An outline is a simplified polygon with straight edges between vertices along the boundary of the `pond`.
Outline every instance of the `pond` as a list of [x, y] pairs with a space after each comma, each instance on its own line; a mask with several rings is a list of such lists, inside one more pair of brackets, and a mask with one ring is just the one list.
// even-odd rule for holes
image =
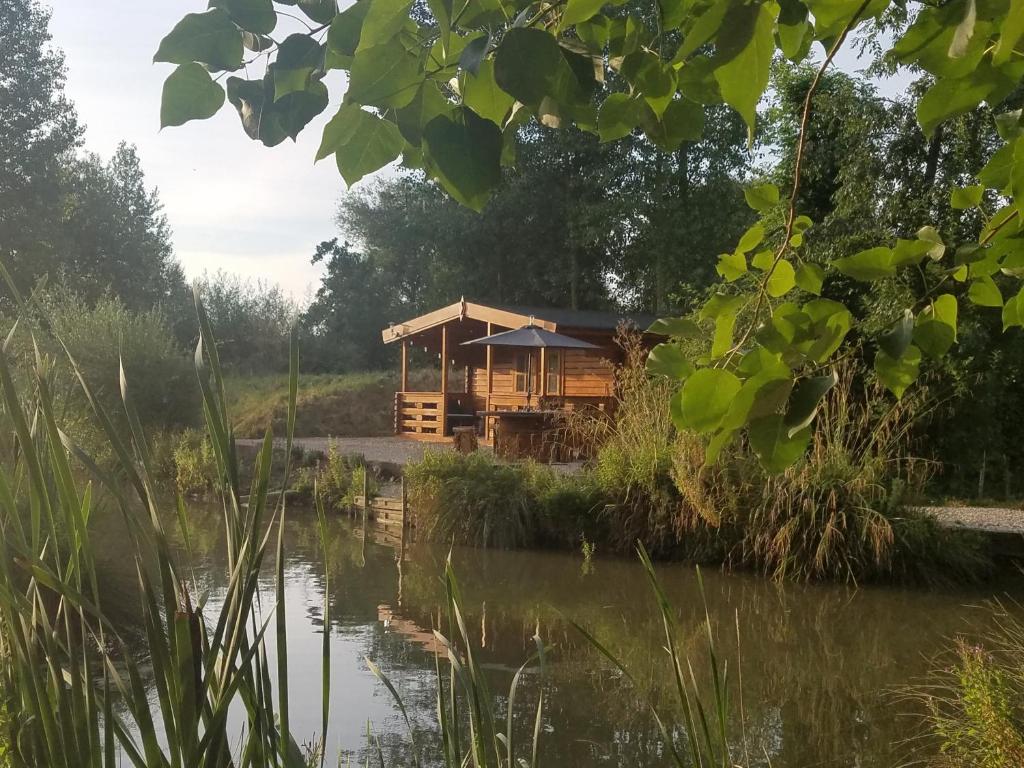
[[[751, 765], [793, 768], [900, 765], [927, 746], [909, 742], [918, 721], [900, 690], [919, 680], [955, 634], [977, 635], [986, 624], [985, 598], [1024, 592], [1016, 581], [975, 590], [935, 591], [895, 588], [775, 584], [750, 574], [704, 570], [701, 574], [720, 659], [727, 663], [737, 713], [732, 728], [739, 763], [746, 743]], [[534, 650], [532, 638], [537, 629], [548, 647], [545, 667], [529, 666], [516, 705], [516, 720], [527, 743], [539, 690], [546, 698], [540, 749], [546, 766], [669, 766], [642, 694], [647, 694], [669, 711], [674, 693], [656, 607], [640, 564], [634, 560], [596, 557], [587, 564], [579, 553], [525, 551], [507, 552], [456, 548], [452, 554], [477, 652], [489, 675], [497, 711], [502, 711], [511, 677]], [[441, 577], [448, 549], [422, 543], [397, 544], [394, 536], [363, 535], [345, 518], [330, 521], [327, 560], [330, 590], [331, 686], [328, 764], [340, 753], [362, 762], [367, 746], [367, 727], [381, 743], [391, 765], [409, 764], [411, 740], [394, 700], [368, 669], [365, 657], [377, 663], [400, 691], [412, 716], [421, 747], [434, 738], [436, 677], [432, 633], [446, 605]], [[285, 535], [291, 726], [296, 736], [311, 741], [321, 728], [321, 649], [324, 627], [324, 559], [313, 513], [297, 511], [287, 520]], [[705, 603], [694, 567], [666, 563], [657, 569], [679, 618], [680, 636], [700, 681], [706, 681]], [[193, 587], [215, 604], [225, 585], [224, 548], [216, 514], [192, 512]], [[110, 530], [101, 564], [108, 589], [123, 590], [122, 606], [130, 606], [134, 572], [118, 550], [118, 537]], [[641, 690], [631, 685], [575, 631], [565, 617], [580, 622], [625, 662]], [[268, 606], [273, 602], [273, 569], [268, 568], [262, 585]]]

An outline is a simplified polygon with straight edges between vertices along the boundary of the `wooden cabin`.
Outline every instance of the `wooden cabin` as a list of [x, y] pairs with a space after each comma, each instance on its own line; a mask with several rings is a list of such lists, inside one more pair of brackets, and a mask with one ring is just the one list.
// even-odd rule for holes
[[[574, 409], [584, 405], [610, 410], [613, 404], [614, 366], [622, 360], [622, 351], [613, 341], [620, 323], [630, 324], [643, 332], [653, 321], [653, 317], [612, 312], [517, 307], [463, 300], [383, 330], [384, 343], [401, 344], [401, 389], [395, 396], [395, 434], [423, 440], [444, 440], [458, 426], [476, 426], [483, 441], [491, 441], [495, 412]], [[531, 324], [593, 344], [597, 349], [512, 348], [475, 345], [463, 347], [463, 342]], [[437, 391], [409, 391], [410, 362], [413, 351], [421, 357], [424, 352], [441, 369]]]

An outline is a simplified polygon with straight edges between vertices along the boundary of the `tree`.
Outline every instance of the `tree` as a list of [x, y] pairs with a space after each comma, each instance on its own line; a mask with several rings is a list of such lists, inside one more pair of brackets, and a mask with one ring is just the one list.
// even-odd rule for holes
[[[1000, 111], [996, 123], [1002, 143], [985, 168], [972, 168], [981, 183], [954, 190], [951, 203], [985, 221], [978, 238], [964, 240], [925, 217], [914, 237], [888, 235], [865, 249], [819, 264], [802, 255], [813, 218], [800, 209], [812, 114], [825, 76], [844, 43], [890, 11], [890, 0], [758, 0], [748, 3], [661, 0], [656, 20], [625, 6], [605, 16], [600, 5], [579, 0], [526, 6], [495, 0], [470, 0], [456, 13], [441, 0], [429, 2], [430, 24], [409, 20], [410, 4], [397, 0], [362, 0], [340, 14], [331, 2], [302, 5], [314, 26], [279, 43], [270, 38], [277, 17], [271, 5], [251, 0], [264, 9], [258, 30], [240, 6], [187, 16], [161, 43], [155, 59], [179, 65], [165, 83], [162, 116], [166, 125], [213, 115], [224, 101], [224, 91], [208, 72], [241, 69], [247, 44], [270, 62], [261, 80], [227, 77], [227, 94], [249, 136], [271, 146], [297, 134], [330, 101], [321, 75], [334, 67], [350, 72], [344, 103], [325, 129], [318, 157], [332, 156], [349, 184], [397, 158], [424, 171], [462, 204], [480, 211], [499, 185], [520, 125], [531, 117], [551, 127], [577, 126], [611, 142], [638, 132], [667, 153], [704, 135], [707, 106], [724, 102], [741, 117], [753, 142], [757, 115], [777, 51], [793, 62], [812, 61], [816, 71], [805, 91], [791, 175], [783, 188], [766, 182], [745, 189], [745, 200], [760, 218], [717, 263], [723, 284], [693, 318], [669, 320], [658, 327], [671, 337], [703, 337], [704, 351], [691, 361], [674, 340], [654, 349], [651, 367], [683, 382], [673, 410], [678, 426], [706, 435], [708, 460], [743, 433], [766, 469], [779, 472], [800, 457], [808, 443], [819, 400], [837, 380], [831, 366], [856, 321], [844, 303], [820, 297], [826, 278], [835, 273], [871, 285], [917, 269], [929, 286], [873, 341], [875, 376], [898, 398], [918, 377], [923, 357], [942, 358], [955, 341], [959, 300], [944, 288], [955, 281], [968, 282], [971, 303], [1001, 309], [1004, 328], [1024, 325], [1024, 295], [1016, 281], [1024, 262], [1024, 124], [1019, 111]], [[940, 125], [985, 103], [996, 108], [1019, 87], [1024, 74], [1024, 13], [1018, 0], [953, 0], [940, 6], [920, 6], [888, 55], [897, 63], [927, 71], [930, 83], [916, 101], [915, 113], [926, 140], [932, 142]], [[600, 82], [628, 83], [628, 90], [599, 87]], [[1003, 272], [1015, 281], [1001, 286], [994, 278]]]
[[185, 291], [183, 272], [173, 254], [170, 229], [156, 190], [147, 190], [139, 156], [134, 146], [121, 143], [109, 163], [92, 154], [69, 164], [64, 226], [66, 241], [55, 271], [74, 282], [82, 297], [93, 300], [110, 291], [132, 308], [142, 309], [177, 301]]
[[348, 243], [340, 243], [337, 238], [320, 243], [312, 260], [313, 264], [323, 263], [327, 271], [314, 299], [302, 315], [302, 325], [308, 339], [303, 346], [303, 368], [315, 371], [353, 371], [383, 368], [389, 363], [394, 350], [384, 350], [379, 332], [395, 317], [395, 292], [388, 278], [391, 273], [369, 258], [354, 251]]
[[64, 196], [64, 170], [81, 143], [83, 131], [73, 107], [64, 93], [65, 67], [62, 53], [51, 46], [48, 26], [50, 15], [36, 0], [1, 0], [0, 5], [0, 37], [5, 43], [4, 55], [0, 59], [0, 255], [16, 277], [27, 283], [53, 266], [60, 255], [59, 241], [53, 236], [61, 230], [60, 222]]
[[219, 357], [224, 366], [235, 371], [251, 374], [288, 371], [289, 365], [289, 349], [291, 330], [298, 320], [299, 311], [296, 305], [278, 287], [219, 271], [196, 281], [195, 289], [201, 297], [207, 314], [213, 327], [217, 328]]

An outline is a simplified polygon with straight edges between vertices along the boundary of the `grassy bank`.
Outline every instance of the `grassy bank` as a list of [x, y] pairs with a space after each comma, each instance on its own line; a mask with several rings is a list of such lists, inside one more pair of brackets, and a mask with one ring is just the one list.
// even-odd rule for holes
[[[394, 395], [400, 385], [398, 372], [380, 371], [340, 374], [323, 374], [303, 376], [298, 386], [295, 434], [304, 437], [389, 435], [393, 432]], [[261, 438], [269, 424], [278, 435], [284, 433], [289, 395], [287, 378], [279, 375], [259, 376], [235, 376], [227, 376], [225, 381], [228, 404], [234, 419], [236, 433], [238, 437]], [[431, 372], [412, 371], [410, 375], [410, 387], [430, 386]]]

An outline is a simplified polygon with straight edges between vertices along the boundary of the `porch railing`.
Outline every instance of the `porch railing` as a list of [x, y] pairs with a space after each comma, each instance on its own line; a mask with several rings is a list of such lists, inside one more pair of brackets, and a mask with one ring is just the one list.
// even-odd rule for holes
[[444, 432], [444, 396], [437, 392], [397, 392], [395, 396], [395, 433], [401, 435], [431, 435], [442, 436]]

